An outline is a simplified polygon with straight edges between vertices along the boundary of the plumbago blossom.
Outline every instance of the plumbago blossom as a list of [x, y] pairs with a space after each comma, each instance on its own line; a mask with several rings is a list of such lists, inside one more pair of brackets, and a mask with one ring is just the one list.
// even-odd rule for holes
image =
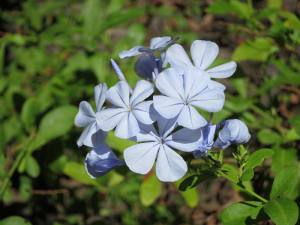
[[[105, 83], [100, 84], [95, 87], [95, 93], [96, 113], [88, 102], [82, 101], [79, 105], [79, 110], [75, 119], [75, 125], [84, 128], [82, 133], [77, 142], [78, 146], [86, 146], [90, 148], [84, 162], [88, 174], [93, 178], [103, 175], [116, 167], [125, 165], [132, 171], [139, 174], [148, 174], [154, 166], [158, 180], [165, 182], [173, 182], [179, 180], [189, 171], [183, 155], [190, 154], [197, 158], [204, 157], [212, 150], [225, 149], [231, 145], [249, 142], [250, 136], [247, 126], [241, 121], [237, 119], [224, 120], [218, 124], [214, 124], [203, 116], [203, 110], [212, 114], [223, 109], [225, 98], [225, 86], [212, 80], [212, 78], [226, 78], [232, 75], [236, 69], [236, 62], [230, 62], [213, 68], [209, 68], [217, 56], [219, 49], [215, 43], [208, 41], [197, 40], [192, 43], [191, 50], [192, 63], [181, 45], [174, 44], [175, 40], [170, 37], [158, 37], [151, 39], [150, 47], [136, 46], [129, 50], [120, 53], [120, 58], [138, 56], [135, 65], [135, 72], [144, 79], [138, 81], [134, 87], [130, 86], [121, 70], [114, 60], [111, 60], [112, 66], [120, 80], [109, 89]], [[125, 139], [134, 140], [136, 144], [124, 150], [123, 156], [124, 160], [120, 159], [104, 142], [108, 132], [114, 132], [115, 136]]]

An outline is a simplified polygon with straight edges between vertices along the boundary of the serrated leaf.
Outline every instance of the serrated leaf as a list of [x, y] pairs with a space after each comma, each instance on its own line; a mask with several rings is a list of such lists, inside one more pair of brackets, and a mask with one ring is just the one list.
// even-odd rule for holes
[[262, 207], [262, 203], [261, 202], [251, 201], [247, 201], [245, 202], [233, 203], [233, 204], [223, 210], [224, 211], [220, 214], [220, 218], [224, 225], [246, 225], [246, 219], [248, 218], [255, 219], [257, 216]]
[[294, 199], [298, 196], [299, 190], [299, 170], [298, 166], [291, 166], [285, 168], [277, 174], [277, 175], [274, 180], [271, 191], [270, 196], [271, 200], [277, 197], [283, 197], [283, 196], [287, 198]]
[[276, 223], [276, 225], [294, 225], [297, 223], [299, 210], [297, 204], [293, 201], [288, 199], [282, 198], [278, 199], [274, 199], [270, 201], [264, 206], [264, 210], [269, 217], [270, 217], [272, 221]]
[[146, 176], [141, 186], [140, 191], [140, 198], [141, 202], [144, 206], [148, 206], [152, 205], [155, 201], [160, 195], [161, 191], [161, 185], [160, 181], [156, 178], [155, 173], [153, 173], [148, 176]]

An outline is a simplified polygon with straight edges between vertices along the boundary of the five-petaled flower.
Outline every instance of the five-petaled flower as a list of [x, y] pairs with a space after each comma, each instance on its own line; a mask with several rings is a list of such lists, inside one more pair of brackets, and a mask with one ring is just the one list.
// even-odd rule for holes
[[140, 80], [136, 85], [130, 97], [130, 90], [128, 84], [124, 81], [120, 81], [114, 86], [109, 89], [106, 94], [106, 100], [112, 104], [110, 108], [107, 108], [103, 110], [96, 115], [98, 123], [100, 124], [100, 128], [105, 131], [110, 131], [116, 127], [115, 134], [117, 137], [124, 138], [129, 138], [134, 136], [140, 131], [138, 121], [145, 124], [150, 124], [154, 122], [149, 112], [152, 101], [143, 101], [147, 98], [154, 92], [153, 85], [149, 82], [144, 80]]
[[[155, 83], [157, 88], [163, 95], [158, 95], [153, 97], [154, 108], [164, 117], [168, 119], [176, 117], [178, 124], [184, 127], [192, 129], [197, 129], [206, 125], [207, 123], [204, 117], [200, 115], [198, 111], [193, 107], [198, 107], [209, 112], [216, 112], [222, 109], [225, 97], [223, 89], [217, 88], [209, 88], [208, 83], [210, 79], [206, 74], [199, 70], [191, 67], [185, 71], [183, 75], [178, 74], [176, 70], [172, 68], [167, 69], [158, 75]], [[198, 75], [202, 72], [201, 76]]]
[[187, 170], [187, 164], [179, 154], [174, 151], [174, 149], [180, 150], [186, 152], [191, 152], [196, 149], [199, 144], [199, 141], [201, 137], [201, 130], [192, 130], [184, 128], [174, 131], [177, 126], [175, 119], [168, 120], [162, 117], [153, 111], [157, 124], [158, 130], [155, 129], [153, 125], [147, 125], [141, 126], [141, 132], [136, 135], [136, 141], [140, 143], [126, 149], [124, 153], [124, 158], [127, 166], [134, 172], [141, 174], [146, 174], [151, 170], [156, 160], [156, 175], [161, 181], [170, 182], [178, 180], [186, 174]]
[[[92, 135], [96, 133], [100, 128], [100, 126], [96, 118], [96, 114], [89, 103], [85, 101], [81, 101], [79, 107], [79, 111], [76, 116], [75, 119], [75, 125], [79, 127], [84, 127], [84, 129], [82, 133], [77, 142], [77, 144], [80, 148], [83, 144], [84, 145], [91, 147], [93, 146], [92, 141]], [[101, 112], [105, 100], [107, 88], [106, 84], [100, 84], [94, 88], [96, 107], [97, 112]]]
[[[193, 63], [190, 59], [181, 45], [175, 44], [168, 48], [166, 52], [166, 61], [170, 64], [172, 68], [182, 72], [191, 67], [195, 67], [201, 70], [206, 72], [209, 77], [213, 78], [227, 78], [231, 76], [235, 72], [236, 68], [236, 63], [233, 61], [224, 64], [208, 69], [208, 68], [213, 62], [216, 58], [219, 52], [219, 48], [217, 44], [213, 42], [209, 41], [199, 40], [195, 40], [192, 44], [190, 50]], [[224, 89], [226, 88], [221, 84], [212, 80], [209, 82], [210, 86], [217, 87]]]

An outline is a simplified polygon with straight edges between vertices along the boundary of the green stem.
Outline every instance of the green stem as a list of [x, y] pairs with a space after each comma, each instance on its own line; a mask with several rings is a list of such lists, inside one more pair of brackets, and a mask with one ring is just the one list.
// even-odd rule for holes
[[[26, 155], [28, 151], [29, 150], [25, 148], [19, 153], [11, 168], [8, 173], [8, 174], [4, 180], [0, 190], [0, 200], [3, 200], [4, 195], [10, 180], [16, 170], [22, 161], [23, 159]], [[19, 148], [23, 148], [27, 146], [31, 141], [35, 135], [33, 132], [29, 137], [26, 143], [23, 144], [25, 145], [19, 146]]]
[[242, 192], [244, 192], [248, 194], [265, 203], [269, 201], [268, 200], [259, 195], [253, 191], [251, 190], [246, 189], [244, 186], [238, 183], [234, 180], [227, 176], [225, 173], [221, 172], [220, 175], [236, 185], [240, 188]]

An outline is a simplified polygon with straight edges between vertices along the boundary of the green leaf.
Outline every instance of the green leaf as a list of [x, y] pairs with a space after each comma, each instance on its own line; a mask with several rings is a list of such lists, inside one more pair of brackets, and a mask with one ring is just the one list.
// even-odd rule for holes
[[[222, 213], [220, 214], [220, 218], [224, 225], [246, 225], [246, 219], [248, 218], [255, 219], [257, 216], [262, 207], [262, 203], [261, 202], [251, 201], [246, 201], [244, 202], [234, 203], [228, 207], [224, 209]], [[253, 224], [255, 223], [250, 223]]]
[[35, 140], [31, 146], [30, 145], [31, 150], [33, 150], [45, 144], [53, 139], [57, 138], [64, 135], [69, 132], [69, 131], [73, 126], [75, 116], [77, 112], [77, 108], [73, 106], [68, 105], [66, 106], [61, 106], [47, 113], [43, 118], [40, 124], [37, 136]]
[[183, 192], [180, 191], [180, 192], [182, 195], [185, 201], [189, 207], [193, 208], [197, 206], [199, 201], [199, 194], [196, 188], [192, 188], [194, 189], [189, 189]]
[[38, 100], [34, 97], [27, 99], [22, 108], [21, 115], [21, 119], [27, 131], [30, 131], [31, 128], [34, 127], [35, 121], [36, 121], [36, 117], [39, 112], [39, 107]]
[[257, 38], [254, 40], [250, 40], [243, 43], [234, 51], [233, 56], [233, 60], [238, 61], [250, 60], [255, 61], [266, 61], [269, 57], [271, 55], [277, 51], [278, 51], [278, 48], [272, 39], [268, 38], [263, 38], [259, 37], [261, 38]]
[[272, 187], [270, 195], [270, 198], [273, 199], [280, 196], [282, 197], [283, 196], [287, 198], [294, 199], [298, 196], [299, 190], [299, 170], [298, 166], [291, 166], [285, 168], [279, 172], [277, 176], [275, 178]]
[[40, 168], [38, 163], [32, 156], [28, 156], [26, 159], [26, 171], [31, 177], [35, 178], [39, 176], [40, 172]]
[[274, 153], [272, 157], [272, 164], [271, 168], [273, 172], [277, 174], [278, 173], [288, 166], [296, 166], [298, 165], [297, 152], [295, 149], [290, 149], [276, 148], [275, 150], [274, 148]]
[[244, 171], [241, 177], [242, 181], [247, 181], [252, 179], [254, 175], [254, 173], [253, 169], [258, 166], [262, 164], [265, 158], [271, 157], [273, 153], [273, 150], [271, 149], [261, 149], [257, 151], [256, 151], [249, 156], [249, 158], [248, 158], [244, 168]]
[[18, 216], [11, 216], [9, 217], [8, 217], [0, 221], [0, 225], [31, 225], [31, 223], [27, 221], [23, 218]]
[[208, 171], [208, 170], [206, 171], [202, 171], [198, 174], [192, 175], [183, 179], [179, 186], [178, 186], [180, 191], [186, 191], [194, 188], [202, 182], [208, 179], [211, 179], [215, 177], [215, 175], [212, 171]]
[[239, 180], [239, 173], [237, 168], [232, 165], [228, 164], [224, 164], [222, 167], [222, 171], [225, 173], [227, 178], [231, 181], [235, 183], [237, 183]]
[[71, 162], [67, 162], [69, 163], [66, 163], [64, 168], [63, 170], [64, 174], [68, 175], [69, 176], [75, 180], [79, 181], [80, 183], [87, 184], [97, 184], [96, 180], [89, 177], [84, 167], [83, 163]]
[[155, 201], [160, 195], [161, 191], [161, 185], [160, 181], [156, 178], [155, 173], [149, 174], [151, 175], [146, 176], [141, 186], [140, 191], [140, 198], [141, 202], [144, 206], [148, 206], [152, 205]]
[[300, 135], [300, 115], [298, 115], [289, 120], [289, 123], [295, 128], [296, 132]]
[[274, 199], [270, 201], [264, 206], [264, 210], [269, 217], [270, 217], [272, 221], [276, 223], [276, 225], [294, 225], [297, 223], [299, 210], [297, 204], [293, 201], [288, 199], [282, 198], [278, 199]]
[[267, 144], [269, 145], [279, 143], [281, 142], [281, 138], [280, 135], [273, 131], [269, 129], [264, 129], [258, 132], [260, 133], [257, 134], [259, 141], [263, 144]]
[[261, 149], [254, 152], [250, 155], [245, 166], [246, 169], [252, 169], [262, 164], [264, 160], [265, 159], [272, 156], [273, 154], [273, 150], [271, 149], [263, 148], [265, 149]]
[[122, 153], [125, 149], [131, 146], [136, 144], [135, 142], [125, 139], [123, 139], [119, 138], [114, 135], [114, 132], [109, 132], [106, 139], [106, 144], [115, 150]]

